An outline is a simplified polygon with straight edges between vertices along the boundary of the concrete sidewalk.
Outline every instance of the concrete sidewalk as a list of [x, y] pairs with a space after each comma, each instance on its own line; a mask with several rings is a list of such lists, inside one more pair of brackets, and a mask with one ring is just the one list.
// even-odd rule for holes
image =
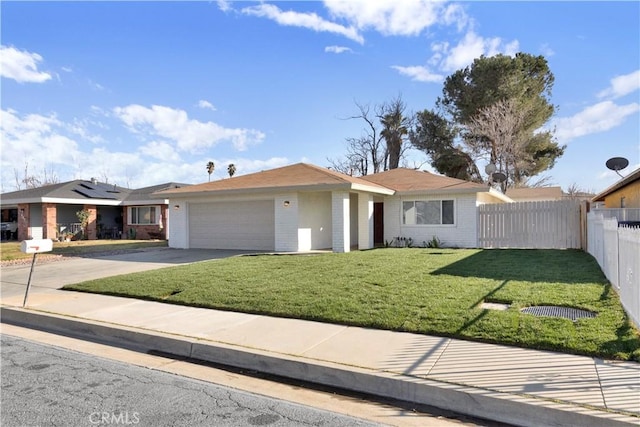
[[57, 290], [47, 286], [32, 288], [27, 308], [22, 308], [25, 285], [20, 295], [16, 290], [20, 283], [6, 283], [3, 268], [1, 322], [51, 331], [145, 351], [158, 351], [376, 395], [429, 405], [477, 417], [523, 426], [595, 426], [640, 425], [640, 364], [631, 362], [612, 362], [593, 358], [420, 335], [350, 327], [314, 322], [196, 308], [131, 299]]

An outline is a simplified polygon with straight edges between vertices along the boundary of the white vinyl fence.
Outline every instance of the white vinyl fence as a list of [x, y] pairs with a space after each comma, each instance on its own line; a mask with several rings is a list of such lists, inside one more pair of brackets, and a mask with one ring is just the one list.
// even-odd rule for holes
[[640, 327], [640, 228], [635, 228], [619, 226], [616, 218], [604, 218], [602, 214], [590, 212], [587, 217], [588, 252], [595, 258], [606, 276], [618, 293], [622, 304], [632, 321], [636, 326]]
[[523, 202], [498, 204], [486, 204], [478, 206], [478, 246], [484, 248], [537, 248], [554, 249], [581, 248], [580, 207], [580, 201], [570, 199], [558, 201]]

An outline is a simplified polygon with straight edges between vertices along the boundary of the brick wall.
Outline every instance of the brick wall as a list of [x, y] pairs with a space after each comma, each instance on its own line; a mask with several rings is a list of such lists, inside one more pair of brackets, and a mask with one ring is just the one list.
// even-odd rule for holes
[[52, 203], [44, 203], [42, 206], [42, 214], [43, 234], [43, 238], [53, 240], [57, 239], [57, 208], [56, 204]]
[[86, 232], [86, 239], [93, 240], [97, 239], [97, 207], [94, 205], [84, 205], [83, 209], [89, 211], [89, 215], [87, 227]]
[[20, 241], [28, 239], [30, 232], [29, 228], [30, 220], [30, 209], [29, 204], [18, 204], [18, 240]]

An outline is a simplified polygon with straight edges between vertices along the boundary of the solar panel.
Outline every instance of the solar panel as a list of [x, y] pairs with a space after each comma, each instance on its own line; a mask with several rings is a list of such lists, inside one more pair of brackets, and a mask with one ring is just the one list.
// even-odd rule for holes
[[102, 188], [89, 184], [85, 183], [81, 183], [74, 191], [84, 196], [89, 198], [102, 199], [107, 199], [116, 200], [117, 198], [116, 196]]

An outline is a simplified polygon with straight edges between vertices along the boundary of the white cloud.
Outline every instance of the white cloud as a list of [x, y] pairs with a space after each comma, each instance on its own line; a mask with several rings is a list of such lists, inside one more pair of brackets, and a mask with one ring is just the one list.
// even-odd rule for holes
[[146, 134], [152, 138], [159, 137], [173, 141], [180, 150], [191, 152], [198, 152], [226, 140], [231, 141], [236, 149], [242, 151], [247, 149], [249, 145], [259, 143], [265, 138], [265, 134], [257, 130], [241, 128], [226, 128], [212, 122], [202, 122], [188, 118], [186, 111], [155, 105], [150, 108], [135, 104], [124, 107], [115, 107], [112, 112], [133, 131], [140, 134]]
[[95, 144], [96, 143], [104, 142], [104, 139], [101, 135], [92, 133], [90, 128], [94, 127], [99, 129], [104, 130], [108, 128], [105, 124], [101, 122], [96, 120], [86, 119], [81, 119], [75, 118], [72, 123], [64, 125], [67, 130], [73, 134], [77, 135], [84, 140], [90, 141]]
[[27, 163], [31, 172], [38, 175], [46, 168], [57, 166], [67, 169], [74, 166], [81, 157], [77, 142], [64, 135], [65, 125], [53, 115], [46, 116], [35, 114], [20, 116], [15, 110], [0, 110], [0, 138], [2, 142], [2, 149], [0, 155], [0, 160], [2, 175], [3, 191], [6, 184], [15, 180], [13, 174], [16, 169], [22, 169]]
[[215, 106], [208, 101], [204, 100], [200, 100], [198, 103], [198, 107], [202, 108], [203, 109], [209, 109], [213, 111], [215, 111], [217, 110]]
[[[171, 181], [189, 183], [205, 182], [207, 177], [202, 158], [183, 160], [175, 148], [174, 141], [152, 140], [131, 152], [119, 151], [111, 151], [109, 147], [96, 147], [84, 152], [72, 137], [73, 133], [86, 135], [86, 128], [89, 124], [100, 127], [105, 125], [91, 121], [74, 119], [73, 123], [66, 123], [53, 115], [21, 115], [13, 110], [0, 110], [0, 136], [2, 143], [0, 172], [2, 180], [2, 192], [16, 190], [14, 172], [22, 173], [26, 163], [30, 174], [41, 177], [45, 168], [55, 173], [62, 182], [74, 179], [88, 179], [93, 176], [110, 183], [126, 187], [137, 188]], [[220, 177], [227, 177], [226, 168], [229, 163], [234, 163], [237, 168], [237, 175], [255, 172], [285, 165], [290, 163], [288, 159], [279, 157], [262, 160], [255, 160], [240, 158], [222, 162], [214, 159]], [[104, 112], [95, 106], [91, 111], [99, 115]], [[171, 117], [168, 112], [164, 117]], [[131, 116], [132, 124], [136, 122]]]
[[152, 141], [144, 145], [139, 148], [140, 153], [153, 158], [164, 161], [176, 162], [180, 161], [180, 156], [170, 144], [162, 141]]
[[423, 82], [440, 82], [444, 80], [444, 76], [431, 72], [427, 67], [421, 66], [392, 66], [391, 68], [397, 70], [400, 74], [408, 76], [413, 80]]
[[610, 101], [604, 101], [586, 108], [572, 117], [560, 118], [554, 121], [557, 137], [560, 142], [565, 143], [575, 138], [595, 133], [607, 131], [621, 124], [627, 117], [640, 111], [640, 104], [636, 103], [621, 106], [617, 105]]
[[324, 51], [328, 53], [333, 53], [340, 54], [346, 52], [352, 52], [352, 49], [348, 48], [349, 47], [340, 46], [332, 45], [334, 46], [329, 46], [325, 47]]
[[500, 54], [514, 56], [518, 51], [520, 43], [516, 40], [506, 43], [500, 38], [484, 38], [478, 35], [473, 31], [468, 31], [460, 42], [456, 46], [452, 47], [447, 43], [436, 43], [432, 45], [440, 69], [447, 72], [454, 71], [465, 67], [473, 63], [474, 59], [478, 58], [483, 55], [488, 57]]
[[291, 163], [286, 157], [274, 157], [266, 160], [255, 160], [243, 158], [239, 159], [231, 160], [221, 163], [224, 167], [224, 172], [227, 177], [227, 165], [233, 162], [236, 167], [236, 176], [267, 170], [288, 165]]
[[483, 38], [470, 29], [454, 47], [448, 42], [435, 42], [431, 44], [432, 55], [427, 62], [429, 68], [422, 66], [404, 66], [396, 65], [392, 67], [402, 74], [408, 76], [417, 81], [428, 82], [440, 82], [444, 79], [443, 75], [466, 67], [472, 64], [475, 59], [481, 56], [491, 57], [500, 54], [515, 56], [519, 49], [519, 44], [517, 40], [506, 42], [497, 37], [491, 38]]
[[303, 13], [292, 11], [283, 11], [276, 6], [271, 4], [262, 4], [241, 9], [244, 14], [271, 19], [281, 25], [306, 28], [319, 32], [328, 32], [344, 36], [360, 44], [364, 43], [364, 39], [354, 27], [348, 27], [332, 22], [326, 20], [314, 13]]
[[469, 26], [472, 21], [468, 16], [463, 6], [458, 3], [448, 4], [444, 10], [442, 14], [443, 23], [448, 26], [455, 25], [459, 33]]
[[541, 45], [539, 49], [542, 55], [546, 57], [544, 58], [548, 58], [555, 55], [555, 53], [551, 48], [548, 43], [545, 43]]
[[28, 82], [37, 83], [41, 83], [51, 79], [51, 74], [37, 70], [37, 65], [43, 58], [39, 54], [22, 51], [10, 46], [3, 46], [0, 46], [0, 75], [6, 78], [13, 79], [21, 83]]
[[611, 86], [598, 94], [598, 98], [610, 98], [615, 99], [634, 92], [640, 89], [640, 69], [625, 75], [623, 75], [614, 77], [611, 81]]
[[[373, 29], [384, 35], [417, 36], [425, 29], [435, 24], [441, 19], [443, 12], [448, 12], [442, 3], [429, 0], [414, 0], [392, 1], [368, 0], [325, 0], [324, 4], [335, 19], [342, 19], [361, 30]], [[453, 21], [455, 15], [459, 16], [460, 9], [451, 9], [446, 16]]]
[[227, 0], [217, 0], [217, 3], [220, 10], [224, 12], [231, 10], [231, 1]]

